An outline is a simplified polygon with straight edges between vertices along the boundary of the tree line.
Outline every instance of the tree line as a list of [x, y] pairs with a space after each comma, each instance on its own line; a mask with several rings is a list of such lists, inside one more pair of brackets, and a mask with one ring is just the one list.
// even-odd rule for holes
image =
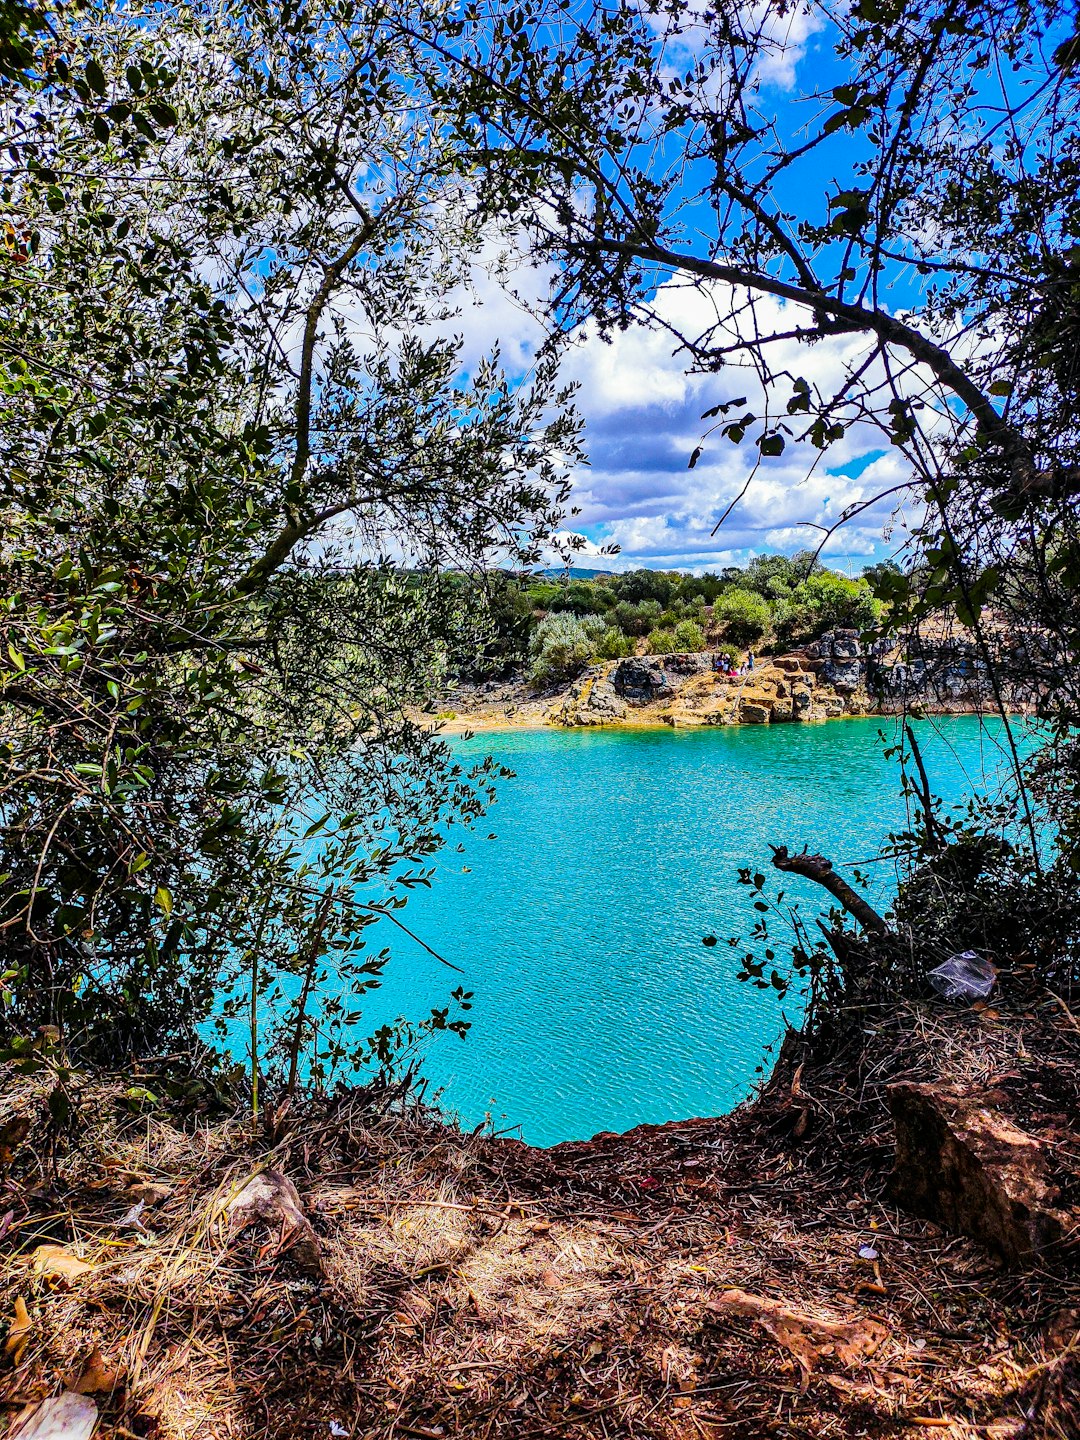
[[827, 568], [813, 552], [754, 556], [746, 565], [700, 574], [644, 569], [577, 578], [571, 572], [520, 577], [502, 572], [485, 580], [492, 635], [483, 648], [459, 656], [459, 673], [468, 680], [508, 677], [523, 669], [532, 683], [541, 688], [569, 681], [594, 661], [617, 659], [643, 651], [648, 654], [695, 653], [710, 648], [738, 663], [748, 646], [778, 652], [810, 641], [835, 628], [851, 628], [864, 635], [878, 627], [885, 609], [872, 588], [880, 576], [899, 572], [893, 561], [871, 565], [856, 579]]

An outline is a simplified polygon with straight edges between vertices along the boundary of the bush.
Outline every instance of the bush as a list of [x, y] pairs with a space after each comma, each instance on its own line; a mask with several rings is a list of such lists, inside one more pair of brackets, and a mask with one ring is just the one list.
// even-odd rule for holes
[[662, 654], [677, 653], [680, 648], [676, 636], [676, 630], [669, 628], [658, 628], [649, 635], [646, 648], [648, 654]]
[[704, 632], [700, 624], [693, 620], [688, 619], [680, 622], [675, 628], [676, 649], [680, 652], [697, 653], [705, 649], [706, 642]]
[[612, 615], [613, 620], [628, 636], [645, 636], [656, 627], [662, 612], [660, 604], [654, 600], [648, 600], [637, 604], [621, 601], [616, 605]]
[[564, 683], [576, 677], [592, 661], [597, 646], [607, 629], [603, 622], [592, 616], [581, 618], [566, 612], [552, 612], [537, 625], [530, 644], [529, 680], [534, 685], [542, 687]]
[[768, 631], [771, 621], [771, 613], [767, 602], [756, 592], [740, 588], [732, 588], [719, 597], [714, 606], [713, 613], [714, 623], [723, 628], [725, 636], [737, 644], [748, 645], [758, 641]]
[[574, 581], [567, 584], [558, 586], [556, 594], [550, 598], [547, 608], [555, 612], [570, 612], [580, 616], [601, 613], [615, 605], [615, 598], [608, 587], [585, 581]]
[[861, 630], [872, 629], [879, 621], [884, 607], [874, 597], [870, 584], [864, 579], [852, 580], [828, 570], [810, 577], [797, 587], [793, 598], [797, 604], [805, 606], [810, 612], [812, 626], [816, 634], [839, 627]]
[[595, 656], [600, 659], [619, 659], [624, 658], [634, 653], [634, 641], [615, 626], [607, 626], [595, 647]]

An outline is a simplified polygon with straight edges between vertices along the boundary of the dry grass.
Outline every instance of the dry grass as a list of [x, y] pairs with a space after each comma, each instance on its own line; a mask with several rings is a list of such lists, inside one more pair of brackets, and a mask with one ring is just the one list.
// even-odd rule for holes
[[[239, 1120], [205, 1125], [129, 1113], [116, 1086], [87, 1087], [78, 1142], [50, 1155], [41, 1121], [44, 1087], [27, 1081], [9, 1087], [0, 1104], [0, 1125], [24, 1112], [38, 1128], [16, 1154], [0, 1214], [11, 1208], [0, 1302], [7, 1317], [21, 1295], [33, 1320], [25, 1352], [0, 1377], [8, 1413], [77, 1380], [95, 1348], [116, 1387], [97, 1393], [105, 1436], [192, 1440], [319, 1436], [582, 1440], [877, 1436], [1073, 1440], [1080, 1434], [1080, 1279], [1067, 1249], [1023, 1275], [1008, 1274], [980, 1247], [899, 1212], [887, 1200], [889, 1133], [881, 1086], [900, 1075], [1018, 1085], [1077, 1076], [1080, 1033], [1054, 1007], [998, 1018], [926, 1009], [880, 1020], [856, 1066], [849, 1057], [795, 1071], [787, 1054], [763, 1099], [732, 1117], [641, 1130], [546, 1151], [447, 1129], [419, 1108], [392, 1108], [361, 1091], [289, 1118], [270, 1141]], [[823, 1360], [807, 1381], [792, 1355], [747, 1318], [720, 1318], [708, 1304], [728, 1286], [785, 1302], [820, 1320], [871, 1320], [886, 1327], [885, 1342], [859, 1367]], [[295, 1181], [321, 1240], [323, 1277], [304, 1276], [271, 1232], [230, 1235], [221, 1210], [255, 1169], [269, 1164]], [[93, 1267], [75, 1278], [36, 1273], [31, 1258], [40, 1243], [55, 1243]], [[143, 1210], [144, 1231], [121, 1223], [145, 1183], [168, 1184], [172, 1194]], [[858, 1258], [869, 1240], [880, 1258]]]

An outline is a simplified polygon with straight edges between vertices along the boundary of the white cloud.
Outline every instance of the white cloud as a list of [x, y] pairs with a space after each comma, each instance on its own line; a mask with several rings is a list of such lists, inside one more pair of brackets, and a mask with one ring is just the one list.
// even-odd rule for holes
[[[647, 565], [719, 566], [761, 550], [795, 550], [819, 543], [823, 527], [833, 526], [845, 508], [862, 504], [905, 480], [904, 461], [898, 451], [884, 450], [881, 434], [868, 426], [854, 427], [823, 455], [808, 442], [794, 443], [806, 424], [806, 416], [787, 417], [783, 408], [797, 375], [807, 379], [815, 396], [831, 397], [868, 352], [865, 336], [842, 336], [807, 347], [792, 338], [767, 347], [773, 371], [781, 377], [770, 399], [756, 371], [733, 364], [717, 374], [690, 375], [669, 330], [635, 326], [604, 342], [589, 328], [565, 361], [565, 372], [577, 381], [592, 466], [576, 475], [575, 502], [582, 508], [578, 521], [597, 544], [616, 543], [621, 547], [617, 568]], [[757, 458], [756, 438], [764, 427], [759, 419], [738, 446], [718, 433], [705, 436], [713, 421], [700, 417], [711, 405], [742, 396], [753, 415], [764, 417], [771, 402], [794, 433], [781, 456]], [[718, 285], [707, 291], [674, 279], [660, 288], [652, 309], [666, 325], [690, 334], [729, 310], [732, 291]], [[884, 530], [893, 520], [897, 497], [888, 496], [857, 515], [827, 543], [830, 555], [869, 557], [882, 546]], [[789, 330], [800, 322], [798, 307], [767, 297], [756, 302], [754, 318], [760, 333]], [[746, 484], [746, 492], [714, 536], [713, 529]], [[689, 456], [700, 443], [704, 448], [695, 469], [688, 469]]]
[[[785, 9], [768, 0], [755, 0], [736, 7], [726, 19], [731, 23], [741, 22], [742, 34], [752, 43], [757, 40], [758, 53], [752, 76], [761, 86], [779, 90], [789, 90], [794, 86], [796, 68], [805, 57], [811, 38], [825, 28], [825, 20], [819, 12], [799, 3]], [[714, 40], [716, 7], [710, 0], [688, 0], [680, 6], [674, 22], [665, 10], [645, 12], [646, 24], [662, 47], [663, 60], [672, 73], [680, 73], [699, 61], [709, 64], [720, 57], [714, 83], [719, 84], [724, 65]]]

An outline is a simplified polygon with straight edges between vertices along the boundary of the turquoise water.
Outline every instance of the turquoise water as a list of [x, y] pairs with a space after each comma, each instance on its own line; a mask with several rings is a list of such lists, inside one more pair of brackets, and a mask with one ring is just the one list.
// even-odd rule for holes
[[[735, 981], [736, 954], [723, 942], [729, 934], [749, 933], [754, 913], [735, 873], [746, 864], [771, 874], [769, 843], [818, 849], [839, 863], [865, 860], [906, 817], [896, 762], [883, 759], [878, 720], [852, 720], [821, 725], [711, 729], [506, 732], [455, 742], [464, 757], [491, 753], [514, 770], [478, 834], [465, 836], [465, 853], [443, 852], [432, 890], [415, 892], [403, 917], [412, 930], [466, 973], [462, 983], [477, 994], [468, 1038], [439, 1035], [427, 1053], [424, 1074], [445, 1090], [443, 1103], [469, 1127], [486, 1119], [536, 1145], [675, 1118], [727, 1112], [750, 1093], [767, 1050], [783, 1029], [776, 995]], [[917, 728], [934, 789], [948, 801], [995, 787], [1006, 758], [972, 716], [919, 722]], [[460, 980], [399, 933], [384, 938], [395, 950], [384, 986], [366, 1004], [371, 1026], [401, 1014], [419, 1018]], [[801, 895], [812, 915], [826, 898], [817, 886], [787, 876], [788, 895]], [[870, 866], [878, 898], [886, 903], [895, 877], [881, 864]], [[715, 949], [702, 946], [706, 933], [721, 938]]]

